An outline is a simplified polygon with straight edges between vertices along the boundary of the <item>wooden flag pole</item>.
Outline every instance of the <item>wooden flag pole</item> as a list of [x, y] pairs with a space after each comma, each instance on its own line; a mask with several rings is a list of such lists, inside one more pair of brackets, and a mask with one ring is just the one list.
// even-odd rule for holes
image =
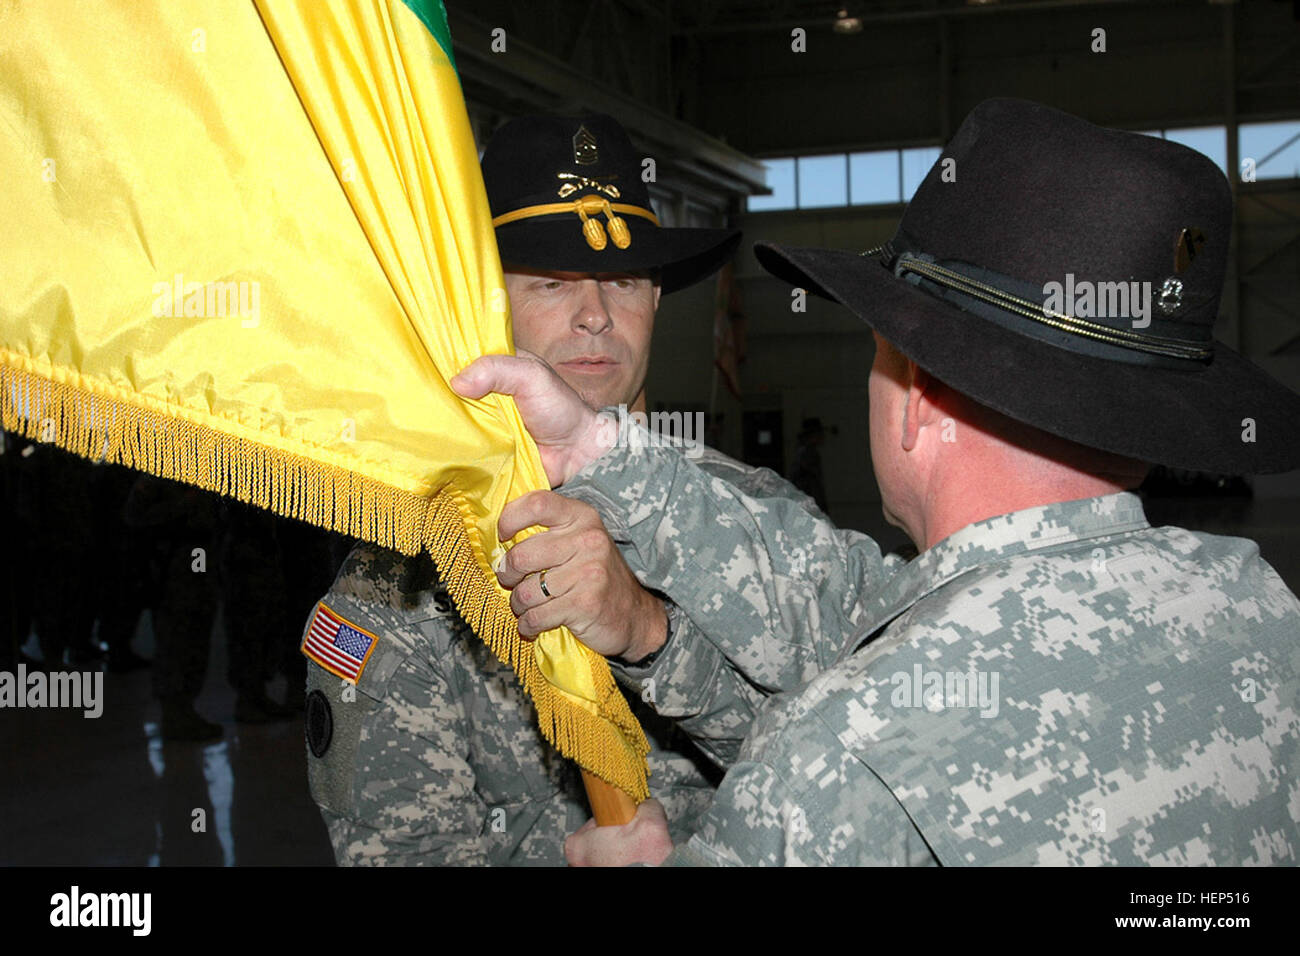
[[636, 812], [637, 804], [629, 794], [583, 769], [582, 776], [591, 810], [598, 826], [610, 826], [626, 824], [632, 820]]

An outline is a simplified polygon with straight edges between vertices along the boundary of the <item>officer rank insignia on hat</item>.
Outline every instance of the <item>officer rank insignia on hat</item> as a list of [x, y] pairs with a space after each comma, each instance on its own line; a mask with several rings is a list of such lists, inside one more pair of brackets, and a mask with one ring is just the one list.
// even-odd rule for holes
[[321, 601], [314, 612], [300, 649], [303, 654], [337, 676], [355, 683], [361, 676], [379, 640], [376, 635], [347, 621]]
[[584, 125], [580, 126], [573, 138], [573, 147], [574, 161], [576, 165], [595, 165], [599, 160], [596, 139]]

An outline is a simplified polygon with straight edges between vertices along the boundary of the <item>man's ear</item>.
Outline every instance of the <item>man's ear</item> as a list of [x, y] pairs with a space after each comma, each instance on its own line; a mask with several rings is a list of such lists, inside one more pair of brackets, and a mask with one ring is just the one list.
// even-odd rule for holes
[[921, 428], [927, 422], [932, 405], [927, 394], [934, 381], [926, 371], [910, 359], [906, 359], [907, 367], [907, 378], [910, 382], [903, 407], [902, 446], [905, 451], [912, 451], [916, 446]]

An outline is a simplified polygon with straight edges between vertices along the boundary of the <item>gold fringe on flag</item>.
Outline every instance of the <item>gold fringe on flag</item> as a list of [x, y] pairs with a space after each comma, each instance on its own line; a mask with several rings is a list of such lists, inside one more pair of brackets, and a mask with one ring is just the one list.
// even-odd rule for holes
[[[468, 504], [451, 484], [426, 499], [365, 476], [183, 417], [190, 413], [83, 377], [80, 385], [59, 382], [26, 368], [32, 360], [0, 347], [0, 428], [35, 442], [52, 445], [90, 460], [123, 465], [160, 478], [175, 480], [408, 555], [428, 551], [463, 618], [501, 661], [512, 667], [535, 705], [543, 735], [564, 755], [639, 801], [649, 796], [644, 761], [649, 744], [606, 667], [593, 667], [605, 719], [574, 705], [544, 678], [530, 644], [519, 637], [516, 618], [487, 566], [477, 558], [471, 537], [475, 529]], [[602, 666], [604, 660], [584, 648]]]
[[463, 401], [447, 381], [479, 355], [513, 352], [509, 308], [475, 144], [439, 0], [257, 0], [214, 6], [201, 0], [86, 5], [70, 0], [43, 0], [0, 13], [0, 167], [6, 171], [6, 227], [0, 235], [0, 414], [7, 428], [38, 441], [229, 496], [406, 554], [430, 552], [466, 621], [518, 675], [534, 701], [544, 736], [599, 780], [644, 797], [647, 746], [605, 662], [562, 628], [524, 643], [490, 564], [498, 555], [497, 518], [509, 500], [548, 485], [540, 458], [508, 396]]

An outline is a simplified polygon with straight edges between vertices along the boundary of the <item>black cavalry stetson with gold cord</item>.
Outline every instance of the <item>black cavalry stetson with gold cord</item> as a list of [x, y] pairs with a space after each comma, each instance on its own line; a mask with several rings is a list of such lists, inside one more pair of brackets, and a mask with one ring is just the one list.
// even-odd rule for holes
[[869, 252], [756, 245], [757, 260], [776, 277], [843, 304], [925, 370], [958, 391], [1012, 418], [1084, 445], [1166, 466], [1227, 474], [1283, 472], [1300, 466], [1300, 397], [1212, 336], [1226, 268], [1232, 212], [1231, 190], [1223, 174], [1208, 158], [1184, 146], [1145, 135], [1098, 127], [1074, 116], [1032, 102], [994, 98], [972, 110], [912, 198], [891, 241]]
[[661, 227], [651, 206], [648, 189], [642, 178], [644, 156], [636, 152], [624, 129], [610, 116], [591, 114], [579, 117], [525, 116], [509, 121], [493, 134], [480, 160], [502, 261], [504, 265], [546, 270], [580, 272], [608, 272], [660, 270], [662, 291], [667, 294], [710, 276], [732, 257], [741, 237], [738, 230]]

